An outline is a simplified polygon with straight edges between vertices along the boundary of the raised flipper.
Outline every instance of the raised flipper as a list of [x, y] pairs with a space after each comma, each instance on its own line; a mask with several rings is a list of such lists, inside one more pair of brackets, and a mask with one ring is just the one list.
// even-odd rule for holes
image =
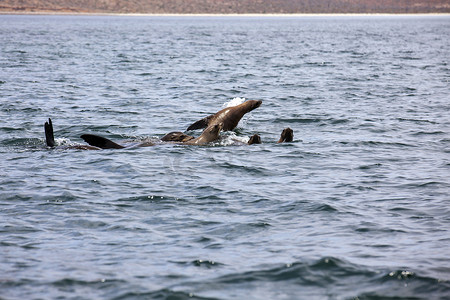
[[106, 138], [100, 136], [89, 134], [85, 134], [81, 136], [82, 139], [90, 145], [93, 146], [103, 149], [120, 149], [125, 148], [125, 147], [114, 142]]
[[163, 141], [170, 142], [186, 142], [190, 140], [194, 139], [194, 137], [187, 135], [181, 132], [170, 132], [160, 139]]
[[276, 143], [288, 142], [292, 142], [293, 140], [293, 131], [290, 127], [286, 128], [282, 131], [279, 141]]
[[193, 130], [200, 129], [208, 127], [210, 120], [216, 115], [211, 115], [209, 116], [204, 118], [190, 125], [187, 129], [189, 132], [189, 130]]
[[52, 147], [56, 146], [55, 145], [54, 135], [52, 123], [51, 119], [49, 118], [47, 123], [46, 121], [44, 125], [46, 141], [47, 146]]

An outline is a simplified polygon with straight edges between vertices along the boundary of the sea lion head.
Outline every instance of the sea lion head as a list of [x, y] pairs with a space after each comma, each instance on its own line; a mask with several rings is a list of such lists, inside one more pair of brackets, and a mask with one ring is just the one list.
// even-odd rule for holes
[[256, 144], [261, 144], [261, 139], [259, 135], [257, 134], [255, 134], [251, 137], [250, 138], [248, 142], [249, 145]]
[[261, 100], [249, 100], [243, 103], [243, 105], [247, 108], [247, 112], [249, 112], [261, 106], [262, 102]]
[[216, 124], [212, 126], [211, 132], [218, 135], [223, 128], [224, 127], [224, 123], [222, 122], [218, 123], [220, 124]]
[[287, 142], [292, 142], [293, 140], [293, 131], [292, 129], [288, 127], [289, 128], [285, 128], [282, 132], [279, 140], [278, 143]]

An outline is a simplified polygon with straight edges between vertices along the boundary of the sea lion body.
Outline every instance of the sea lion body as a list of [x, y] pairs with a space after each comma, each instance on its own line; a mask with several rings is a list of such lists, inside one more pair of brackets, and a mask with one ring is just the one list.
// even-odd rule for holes
[[223, 123], [223, 131], [228, 131], [232, 130], [236, 127], [243, 116], [247, 113], [257, 108], [261, 105], [262, 101], [260, 100], [248, 100], [243, 103], [236, 106], [226, 108], [221, 110], [215, 114], [211, 115], [200, 120], [194, 123], [187, 128], [187, 130], [192, 130], [204, 128], [216, 124]]
[[161, 141], [170, 142], [186, 142], [191, 140], [195, 138], [192, 136], [187, 135], [182, 132], [170, 132], [161, 138]]
[[214, 141], [218, 139], [219, 137], [220, 131], [221, 131], [223, 127], [223, 123], [218, 123], [220, 124], [214, 124], [207, 127], [199, 137], [189, 141], [183, 143], [183, 144], [190, 145], [203, 145]]
[[[222, 130], [223, 124], [221, 123], [219, 124], [215, 124], [206, 128], [203, 132], [198, 138], [194, 138], [183, 134], [179, 132], [174, 132], [170, 133], [163, 138], [167, 141], [175, 141], [180, 144], [193, 145], [203, 145], [216, 140], [219, 138], [220, 131]], [[106, 138], [100, 136], [89, 134], [85, 134], [80, 137], [91, 146], [97, 147], [101, 149], [119, 149], [128, 148], [128, 147], [116, 143]], [[136, 144], [132, 145], [131, 147], [147, 147], [155, 145], [154, 143], [150, 142], [142, 142], [144, 143]], [[178, 140], [182, 139], [182, 141]]]

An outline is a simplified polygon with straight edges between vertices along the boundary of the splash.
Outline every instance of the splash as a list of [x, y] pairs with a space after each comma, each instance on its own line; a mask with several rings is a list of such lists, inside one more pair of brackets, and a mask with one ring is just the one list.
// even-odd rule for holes
[[247, 136], [237, 136], [235, 132], [227, 132], [227, 133], [223, 135], [219, 141], [219, 145], [223, 146], [238, 145], [247, 144], [249, 140], [249, 137]]
[[230, 101], [229, 102], [225, 102], [222, 106], [224, 108], [236, 106], [240, 104], [241, 104], [247, 100], [244, 98], [236, 97], [234, 98]]
[[71, 146], [76, 145], [76, 143], [71, 141], [70, 139], [66, 138], [55, 138], [55, 143], [56, 145], [54, 146]]

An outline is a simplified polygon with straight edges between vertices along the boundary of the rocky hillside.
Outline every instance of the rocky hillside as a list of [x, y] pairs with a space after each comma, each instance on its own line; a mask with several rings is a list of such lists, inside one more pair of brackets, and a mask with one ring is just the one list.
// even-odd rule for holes
[[86, 13], [135, 13], [158, 14], [225, 14], [262, 13], [378, 13], [450, 13], [450, 0], [444, 0], [318, 0], [0, 0], [0, 12], [13, 12], [17, 13], [36, 12], [63, 12]]

